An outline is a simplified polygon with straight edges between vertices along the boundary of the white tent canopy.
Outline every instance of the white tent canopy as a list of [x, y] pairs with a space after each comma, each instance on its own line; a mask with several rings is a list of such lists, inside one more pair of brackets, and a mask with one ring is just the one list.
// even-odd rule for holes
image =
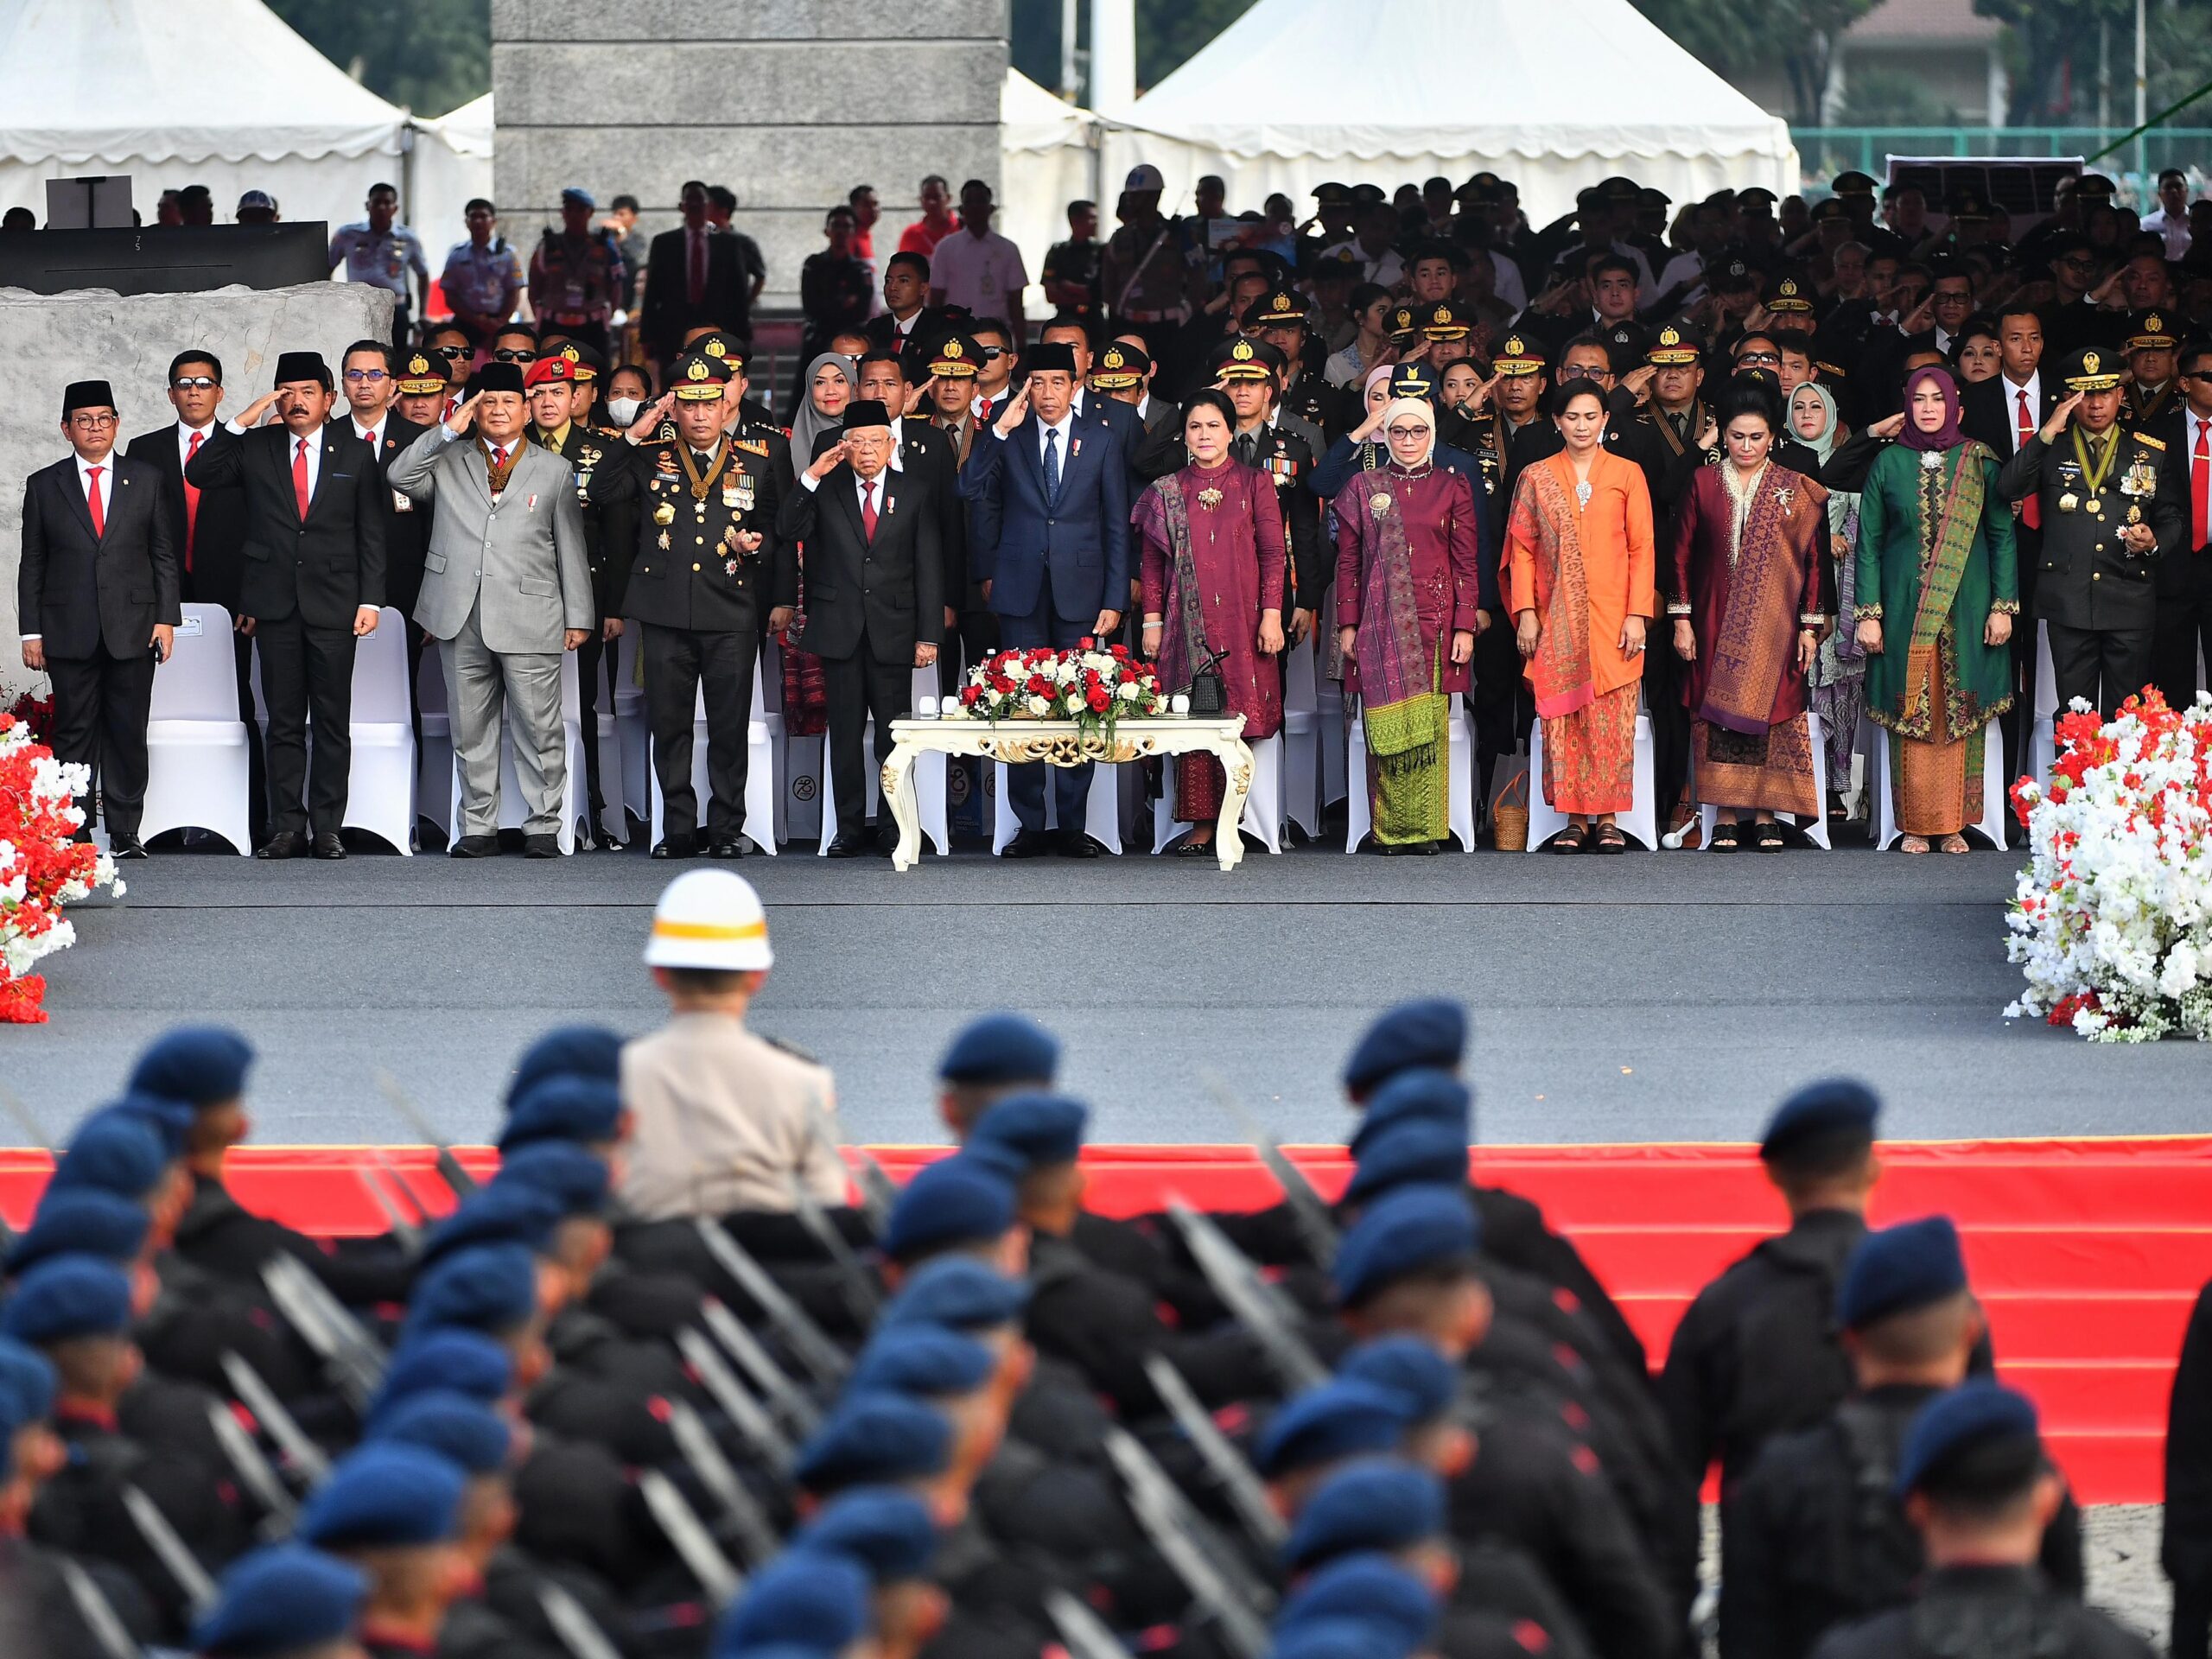
[[213, 193], [218, 222], [227, 222], [242, 193], [259, 188], [276, 196], [286, 221], [327, 219], [334, 225], [360, 217], [368, 185], [383, 179], [397, 183], [407, 115], [348, 77], [257, 0], [0, 0], [0, 62], [8, 65], [6, 97], [0, 100], [0, 207], [26, 206], [44, 219], [46, 180], [87, 175], [130, 174], [137, 207], [149, 224], [161, 191], [199, 182]]
[[1313, 185], [1328, 179], [1395, 185], [1440, 174], [1457, 182], [1484, 168], [1516, 181], [1530, 219], [1541, 223], [1572, 207], [1574, 191], [1611, 174], [1627, 174], [1681, 200], [1756, 183], [1787, 194], [1798, 187], [1797, 159], [1785, 122], [1765, 112], [1678, 46], [1624, 0], [1376, 0], [1351, 14], [1337, 0], [1262, 0], [1132, 106], [1104, 137], [1109, 185], [1139, 161], [1159, 166], [1175, 204], [1202, 174], [1221, 175], [1233, 207], [1257, 207], [1268, 192], [1289, 194], [1302, 216]]
[[1094, 196], [1090, 132], [1095, 118], [1090, 111], [1067, 103], [1011, 67], [1002, 86], [1001, 106], [1001, 178], [996, 227], [1019, 246], [1033, 283], [1039, 280], [1043, 258], [1052, 245], [1069, 236], [1065, 208], [1070, 201]]
[[467, 235], [463, 210], [469, 199], [493, 197], [494, 134], [493, 95], [488, 92], [442, 117], [416, 123], [418, 133], [403, 186], [405, 219], [420, 235], [433, 276], [439, 274], [446, 251]]

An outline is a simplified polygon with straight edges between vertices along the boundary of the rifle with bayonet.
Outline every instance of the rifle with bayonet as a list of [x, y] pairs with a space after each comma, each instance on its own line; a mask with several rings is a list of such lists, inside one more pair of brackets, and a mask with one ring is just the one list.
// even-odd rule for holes
[[745, 1370], [755, 1388], [791, 1435], [803, 1438], [813, 1433], [822, 1421], [819, 1408], [776, 1362], [761, 1344], [719, 1300], [709, 1296], [701, 1306], [702, 1322], [726, 1351]]
[[264, 1379], [237, 1352], [226, 1351], [221, 1357], [220, 1365], [236, 1398], [269, 1435], [302, 1484], [310, 1488], [320, 1484], [330, 1472], [330, 1463], [321, 1449], [307, 1435]]
[[137, 1485], [125, 1482], [120, 1494], [124, 1510], [141, 1539], [183, 1593], [195, 1619], [213, 1605], [218, 1595], [215, 1582], [152, 1500]]
[[848, 1159], [859, 1194], [859, 1205], [874, 1234], [880, 1239], [887, 1227], [899, 1192], [874, 1154], [865, 1148], [850, 1147], [840, 1135], [818, 1092], [809, 1090], [806, 1107], [812, 1133], [827, 1148]]
[[745, 1388], [715, 1346], [696, 1329], [680, 1329], [674, 1337], [677, 1351], [720, 1410], [762, 1464], [780, 1477], [788, 1475], [796, 1459], [793, 1446], [776, 1426], [768, 1410]]
[[1211, 1417], [1173, 1363], [1161, 1354], [1148, 1355], [1143, 1363], [1147, 1376], [1186, 1438], [1190, 1440], [1253, 1542], [1271, 1553], [1279, 1548], [1287, 1535], [1287, 1527], [1269, 1501], [1257, 1474]]
[[781, 1545], [772, 1525], [692, 1407], [679, 1400], [669, 1402], [669, 1425], [679, 1453], [723, 1513], [729, 1535], [733, 1536], [755, 1572], [778, 1552]]
[[1240, 1659], [1260, 1659], [1270, 1645], [1266, 1618], [1272, 1607], [1271, 1599], [1239, 1567], [1232, 1567], [1230, 1549], [1214, 1541], [1205, 1541], [1203, 1525], [1179, 1490], [1143, 1447], [1122, 1428], [1112, 1427], [1107, 1429], [1103, 1445], [1123, 1480], [1132, 1511], [1160, 1554]]
[[859, 1258], [800, 1179], [794, 1175], [787, 1180], [795, 1211], [804, 1229], [822, 1249], [836, 1269], [840, 1293], [861, 1332], [870, 1331], [881, 1306], [877, 1288]]
[[1277, 1287], [1268, 1282], [1211, 1220], [1179, 1197], [1169, 1199], [1168, 1213], [1206, 1281], [1236, 1319], [1261, 1345], [1289, 1394], [1296, 1394], [1326, 1381], [1329, 1375], [1298, 1330], [1296, 1313]]
[[849, 1365], [843, 1354], [809, 1315], [798, 1306], [753, 1256], [714, 1219], [697, 1217], [693, 1224], [715, 1260], [776, 1328], [796, 1358], [825, 1386], [834, 1388], [840, 1383]]
[[1281, 1189], [1300, 1236], [1314, 1265], [1325, 1270], [1332, 1265], [1339, 1236], [1330, 1209], [1304, 1173], [1285, 1154], [1279, 1141], [1236, 1095], [1224, 1078], [1210, 1068], [1200, 1068], [1199, 1079], [1217, 1106], [1232, 1117]]
[[649, 1510], [689, 1571], [717, 1610], [727, 1606], [744, 1587], [745, 1576], [729, 1561], [681, 1491], [658, 1470], [645, 1467], [638, 1473], [639, 1488]]
[[381, 1382], [385, 1365], [385, 1354], [353, 1317], [306, 1267], [282, 1253], [271, 1256], [264, 1265], [261, 1275], [274, 1304], [322, 1362], [327, 1375], [357, 1411], [364, 1409]]
[[465, 1199], [476, 1191], [479, 1184], [461, 1164], [449, 1145], [437, 1132], [426, 1116], [411, 1102], [396, 1078], [389, 1071], [379, 1068], [375, 1074], [375, 1083], [388, 1104], [409, 1127], [418, 1141], [435, 1148], [436, 1167], [456, 1199]]

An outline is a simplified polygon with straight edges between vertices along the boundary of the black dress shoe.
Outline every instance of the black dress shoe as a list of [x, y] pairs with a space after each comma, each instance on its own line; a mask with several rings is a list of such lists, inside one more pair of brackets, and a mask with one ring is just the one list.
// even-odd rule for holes
[[896, 826], [880, 830], [876, 836], [875, 849], [881, 857], [894, 857], [901, 836]]
[[651, 857], [657, 860], [687, 859], [696, 855], [696, 849], [694, 837], [689, 834], [672, 834], [664, 837], [652, 849]]
[[1083, 830], [1063, 830], [1059, 833], [1057, 849], [1061, 857], [1071, 859], [1094, 859], [1101, 856], [1101, 849]]
[[464, 835], [452, 843], [448, 855], [454, 858], [474, 859], [497, 857], [501, 850], [497, 834]]
[[281, 831], [274, 834], [255, 851], [254, 857], [264, 860], [287, 860], [304, 855], [306, 849], [302, 843], [305, 838], [298, 832]]
[[708, 855], [712, 859], [724, 861], [740, 861], [745, 855], [745, 846], [742, 836], [729, 836], [715, 839], [709, 849]]
[[870, 837], [864, 832], [845, 832], [836, 836], [824, 855], [832, 858], [853, 858], [866, 855], [874, 850]]
[[1039, 856], [1050, 850], [1052, 843], [1050, 836], [1044, 830], [1024, 828], [1007, 844], [1001, 855], [1007, 858], [1023, 859]]
[[116, 860], [144, 860], [149, 856], [142, 841], [137, 836], [116, 836], [111, 837], [109, 849], [111, 857]]
[[556, 834], [532, 834], [524, 836], [524, 855], [526, 859], [557, 859], [562, 856]]
[[334, 831], [321, 833], [315, 836], [311, 847], [312, 855], [315, 859], [327, 861], [344, 860], [347, 855], [340, 836]]

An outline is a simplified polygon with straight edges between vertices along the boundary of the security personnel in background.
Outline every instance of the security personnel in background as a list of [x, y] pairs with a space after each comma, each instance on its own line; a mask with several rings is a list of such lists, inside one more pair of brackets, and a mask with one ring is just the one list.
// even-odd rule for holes
[[[1284, 375], [1292, 370], [1279, 349], [1264, 340], [1240, 339], [1222, 343], [1208, 359], [1209, 383], [1221, 383], [1239, 414], [1229, 449], [1234, 460], [1267, 473], [1276, 485], [1287, 531], [1294, 589], [1287, 619], [1287, 642], [1295, 645], [1313, 627], [1334, 573], [1333, 549], [1324, 550], [1319, 524], [1319, 505], [1312, 490], [1312, 474], [1319, 458], [1319, 435], [1312, 426], [1275, 400]], [[1165, 427], [1156, 429], [1154, 442], [1164, 432], [1179, 453], [1180, 435]], [[1307, 382], [1308, 388], [1322, 385], [1317, 378]]]
[[2125, 340], [2126, 360], [2131, 378], [2126, 389], [2125, 420], [2132, 426], [2152, 427], [2171, 415], [2179, 405], [2176, 372], [2180, 342], [2173, 320], [2163, 310], [2147, 309], [2134, 315]]
[[[735, 416], [730, 416], [730, 401], [725, 398], [725, 413], [734, 433], [741, 425], [744, 437], [768, 443], [780, 489], [787, 493], [795, 480], [788, 448], [788, 430], [778, 424], [767, 405], [751, 396], [749, 373], [751, 350], [746, 340], [724, 330], [703, 332], [691, 344], [694, 350], [723, 362], [728, 367], [735, 398]], [[785, 441], [779, 447], [774, 439]]]
[[609, 348], [609, 323], [627, 287], [627, 274], [621, 253], [609, 230], [594, 228], [590, 220], [596, 204], [589, 192], [577, 186], [563, 189], [561, 197], [562, 228], [547, 228], [531, 259], [528, 278], [531, 309], [542, 330], [588, 344], [603, 355]]
[[[1697, 466], [1718, 463], [1708, 444], [1719, 441], [1713, 410], [1699, 396], [1705, 377], [1697, 335], [1684, 321], [1662, 323], [1644, 352], [1644, 361], [1654, 372], [1642, 419], [1668, 461], [1669, 480], [1675, 480], [1665, 504], [1654, 500], [1661, 523]], [[1644, 671], [1645, 703], [1653, 726], [1655, 791], [1672, 831], [1688, 820], [1687, 791], [1690, 741], [1689, 716], [1679, 694], [1681, 660], [1671, 652], [1647, 652]], [[1660, 572], [1662, 585], [1672, 585], [1672, 570]]]
[[1172, 420], [1177, 412], [1173, 405], [1162, 400], [1150, 398], [1148, 384], [1153, 365], [1148, 354], [1134, 340], [1118, 340], [1109, 342], [1096, 357], [1088, 384], [1090, 391], [1132, 406], [1147, 433], [1155, 431], [1163, 423]]
[[1306, 296], [1280, 283], [1245, 307], [1239, 321], [1245, 334], [1272, 345], [1284, 358], [1276, 405], [1284, 414], [1296, 417], [1324, 434], [1334, 434], [1342, 397], [1324, 378], [1327, 353], [1311, 333]]
[[728, 435], [725, 400], [734, 379], [726, 357], [689, 353], [672, 365], [672, 389], [645, 418], [674, 417], [677, 441], [640, 444], [630, 453], [630, 466], [595, 468], [588, 498], [597, 506], [636, 501], [638, 540], [622, 605], [623, 618], [643, 626], [639, 652], [656, 769], [664, 799], [664, 832], [652, 856], [680, 859], [698, 852], [699, 804], [691, 779], [695, 713], [702, 695], [709, 734], [706, 851], [719, 859], [742, 857], [748, 733], [757, 658], [778, 545], [773, 526], [781, 495], [771, 457], [741, 446]]
[[1513, 438], [1541, 417], [1541, 405], [1548, 384], [1548, 363], [1539, 342], [1520, 332], [1509, 333], [1491, 358], [1491, 385], [1485, 410], [1475, 418], [1477, 437], [1474, 453], [1481, 467], [1482, 504], [1500, 530], [1510, 505], [1506, 486]]
[[1814, 1649], [1817, 1659], [1936, 1659], [1955, 1656], [2035, 1655], [2040, 1659], [2149, 1659], [2151, 1646], [2049, 1582], [2037, 1566], [2050, 1523], [2064, 1501], [2063, 1482], [2044, 1452], [2035, 1407], [2024, 1395], [1995, 1384], [1977, 1382], [1951, 1390], [1928, 1406], [1913, 1422], [1893, 1485], [1920, 1537], [1929, 1567], [1910, 1604], [1833, 1631]]
[[1476, 355], [1473, 341], [1474, 318], [1461, 304], [1446, 297], [1423, 308], [1422, 339], [1429, 344], [1429, 364], [1440, 372], [1452, 362], [1474, 359]]
[[[1735, 1491], [1721, 1578], [1719, 1639], [1722, 1659], [1803, 1659], [1829, 1627], [1905, 1603], [1926, 1565], [1917, 1537], [1891, 1490], [1911, 1424], [1928, 1403], [1964, 1382], [1984, 1346], [1985, 1317], [1970, 1288], [1956, 1228], [1939, 1215], [1870, 1234], [1853, 1255], [1839, 1290], [1835, 1313], [1854, 1376], [1853, 1394], [1819, 1426], [1770, 1440]], [[2078, 1600], [2084, 1586], [2079, 1513], [2069, 1498], [2063, 1502], [2044, 1534], [2040, 1563], [2052, 1585]]]
[[583, 420], [591, 399], [579, 346], [572, 342], [532, 363], [524, 379], [531, 412], [531, 438], [570, 462], [580, 503], [596, 614], [594, 627], [577, 651], [580, 717], [583, 732], [586, 785], [593, 845], [611, 851], [619, 844], [606, 826], [597, 723], [602, 660], [621, 632], [622, 599], [638, 539], [632, 518], [634, 499], [601, 505], [593, 502], [592, 487], [600, 468], [626, 467], [629, 456]]
[[2035, 587], [2037, 617], [2046, 625], [2059, 708], [2082, 697], [2109, 720], [2123, 699], [2139, 693], [2151, 677], [2155, 604], [2154, 577], [2159, 557], [2183, 556], [2189, 527], [2185, 478], [2164, 440], [2122, 426], [2121, 364], [2107, 351], [2085, 346], [2065, 359], [2059, 374], [2069, 395], [2005, 463], [1996, 486], [2003, 498], [2014, 503], [2036, 495], [2043, 524], [2039, 567]]

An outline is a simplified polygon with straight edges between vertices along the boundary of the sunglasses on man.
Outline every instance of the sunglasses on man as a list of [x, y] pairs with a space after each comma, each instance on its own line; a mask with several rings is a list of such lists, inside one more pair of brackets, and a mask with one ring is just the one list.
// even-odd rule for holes
[[214, 378], [204, 375], [177, 377], [170, 382], [171, 390], [200, 390], [217, 387], [219, 384]]
[[538, 354], [532, 350], [512, 348], [499, 348], [492, 353], [494, 360], [503, 363], [528, 363], [536, 360]]

